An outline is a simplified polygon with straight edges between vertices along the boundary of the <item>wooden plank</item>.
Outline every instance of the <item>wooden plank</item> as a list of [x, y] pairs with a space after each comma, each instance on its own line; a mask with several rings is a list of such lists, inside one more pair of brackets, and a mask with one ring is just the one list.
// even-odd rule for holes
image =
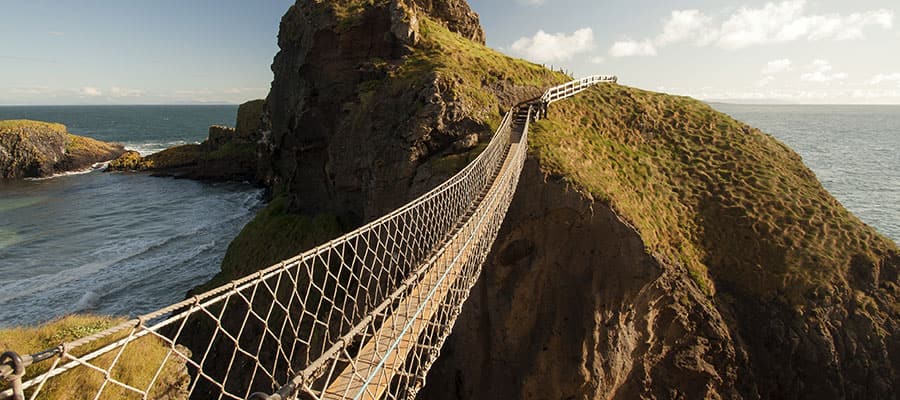
[[[359, 350], [355, 364], [348, 365], [323, 393], [323, 399], [334, 399], [354, 398], [370, 400], [378, 400], [384, 395], [394, 377], [399, 371], [418, 341], [420, 334], [439, 308], [440, 303], [446, 296], [453, 284], [454, 280], [471, 255], [471, 247], [463, 248], [461, 255], [459, 250], [470, 236], [469, 232], [477, 227], [478, 222], [470, 219], [462, 227], [451, 243], [448, 249], [435, 263], [420, 282], [398, 306], [395, 311], [408, 310], [412, 314], [423, 304], [423, 300], [431, 290], [436, 289], [430, 305], [426, 305], [418, 317], [414, 317], [406, 312], [396, 312], [386, 318], [378, 332]], [[517, 142], [521, 135], [514, 131], [511, 144], [506, 159], [489, 190], [486, 199], [501, 189], [498, 184], [499, 178], [510, 168], [511, 158], [521, 144]], [[384, 352], [397, 341], [397, 336], [408, 323], [410, 328], [386, 358]], [[452, 266], [443, 282], [437, 284], [439, 278], [459, 253], [459, 260]], [[483, 224], [475, 234], [476, 237], [489, 227]], [[379, 363], [383, 357], [385, 362]]]

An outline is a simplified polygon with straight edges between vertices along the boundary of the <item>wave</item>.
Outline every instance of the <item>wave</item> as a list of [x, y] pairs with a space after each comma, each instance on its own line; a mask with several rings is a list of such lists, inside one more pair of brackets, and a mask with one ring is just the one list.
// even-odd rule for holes
[[106, 161], [100, 162], [92, 164], [90, 167], [83, 169], [63, 172], [44, 177], [34, 178], [25, 178], [26, 181], [43, 181], [62, 177], [87, 174], [94, 172], [104, 170], [112, 160], [108, 160]]
[[199, 142], [190, 142], [182, 140], [173, 141], [163, 142], [159, 141], [137, 142], [127, 142], [123, 143], [126, 149], [136, 151], [142, 156], [146, 156], [155, 153], [159, 152], [172, 147], [189, 144], [196, 144]]

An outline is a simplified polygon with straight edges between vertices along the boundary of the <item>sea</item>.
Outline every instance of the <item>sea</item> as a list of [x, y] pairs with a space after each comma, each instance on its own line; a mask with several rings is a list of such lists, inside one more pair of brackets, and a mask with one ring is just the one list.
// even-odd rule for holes
[[[228, 244], [262, 206], [262, 191], [245, 183], [205, 183], [144, 175], [94, 172], [38, 180], [0, 183], [0, 327], [38, 324], [71, 313], [137, 316], [183, 299], [189, 289], [205, 282], [217, 272]], [[900, 242], [900, 106], [820, 106], [712, 104], [717, 109], [775, 136], [798, 152], [828, 190], [851, 211], [895, 242]], [[234, 125], [236, 106], [60, 106], [56, 107], [0, 107], [0, 119], [32, 119], [65, 123], [73, 133], [121, 143], [146, 155], [174, 145], [203, 141], [209, 124]]]
[[825, 188], [848, 209], [868, 224], [896, 243], [900, 243], [900, 105], [738, 105], [717, 103], [711, 105], [716, 109], [774, 136], [800, 154], [804, 162], [816, 175]]
[[[0, 328], [37, 324], [72, 313], [93, 313], [105, 315], [138, 316], [184, 299], [188, 290], [207, 281], [217, 272], [229, 243], [263, 205], [262, 191], [248, 183], [210, 183], [153, 177], [143, 174], [107, 173], [97, 170], [87, 173], [61, 175], [48, 179], [0, 183]], [[72, 133], [124, 144], [128, 148], [147, 154], [176, 145], [199, 142], [205, 139], [210, 124], [234, 126], [237, 107], [229, 105], [215, 106], [102, 106], [0, 107], [0, 119], [30, 119], [64, 123]]]

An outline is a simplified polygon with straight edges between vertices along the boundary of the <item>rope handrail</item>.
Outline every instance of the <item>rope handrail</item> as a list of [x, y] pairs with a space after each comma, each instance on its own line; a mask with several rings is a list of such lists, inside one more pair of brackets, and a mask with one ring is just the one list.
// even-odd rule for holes
[[[288, 399], [302, 392], [313, 398], [397, 398], [414, 396], [453, 325], [489, 251], [513, 196], [527, 151], [528, 125], [536, 114], [528, 105], [509, 109], [487, 147], [457, 174], [409, 203], [357, 229], [275, 265], [106, 330], [30, 356], [20, 357], [10, 351], [0, 358], [0, 376], [13, 384], [0, 393], [0, 398], [37, 398], [49, 381], [77, 368], [103, 377], [92, 398], [135, 396], [142, 398], [158, 397], [171, 366], [179, 362], [192, 373], [187, 382], [179, 388], [183, 395], [239, 399], [251, 398]], [[148, 369], [156, 369], [151, 380], [138, 382], [122, 374], [120, 361], [130, 356], [139, 341], [147, 341], [166, 350], [161, 360], [148, 360]], [[541, 99], [545, 105], [571, 96], [597, 83], [615, 81], [615, 77], [593, 76], [548, 89]], [[24, 367], [51, 360], [48, 370], [23, 382]], [[259, 395], [256, 391], [276, 392], [271, 396]]]

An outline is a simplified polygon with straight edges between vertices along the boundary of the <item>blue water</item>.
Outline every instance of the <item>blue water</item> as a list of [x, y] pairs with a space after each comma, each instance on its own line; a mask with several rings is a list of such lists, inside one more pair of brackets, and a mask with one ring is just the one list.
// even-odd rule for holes
[[900, 243], [900, 106], [831, 106], [809, 105], [747, 105], [713, 104], [713, 107], [776, 137], [801, 155], [804, 161], [815, 173], [826, 189], [848, 209], [896, 243]]
[[[261, 206], [261, 191], [244, 184], [212, 184], [128, 174], [92, 173], [44, 180], [0, 183], [0, 327], [40, 323], [68, 313], [79, 312], [134, 316], [181, 300], [189, 288], [205, 282], [217, 272], [228, 244]], [[900, 241], [900, 135], [900, 107], [836, 106], [757, 106], [717, 104], [713, 106], [778, 138], [800, 153], [826, 187], [846, 207], [893, 240]], [[109, 141], [117, 141], [146, 153], [177, 144], [202, 141], [211, 124], [234, 125], [235, 106], [154, 106], [104, 107], [0, 107], [0, 119], [25, 118], [62, 122], [74, 132]]]
[[[37, 324], [70, 313], [93, 313], [132, 316], [142, 314], [183, 299], [188, 289], [205, 282], [216, 273], [229, 243], [261, 206], [261, 191], [244, 183], [212, 184], [143, 175], [94, 172], [35, 181], [0, 182], [0, 327]], [[127, 147], [147, 152], [172, 145], [203, 140], [210, 124], [234, 125], [235, 106], [139, 106], [135, 107], [0, 107], [0, 119], [23, 118], [63, 122], [74, 132], [105, 140], [125, 143]]]
[[145, 155], [177, 145], [200, 142], [206, 138], [209, 125], [219, 125], [234, 126], [237, 105], [199, 105], [183, 106], [149, 105], [147, 106], [0, 106], [0, 120], [13, 119], [31, 119], [65, 124], [71, 133], [89, 136], [99, 140], [123, 143], [127, 148], [138, 151]]

